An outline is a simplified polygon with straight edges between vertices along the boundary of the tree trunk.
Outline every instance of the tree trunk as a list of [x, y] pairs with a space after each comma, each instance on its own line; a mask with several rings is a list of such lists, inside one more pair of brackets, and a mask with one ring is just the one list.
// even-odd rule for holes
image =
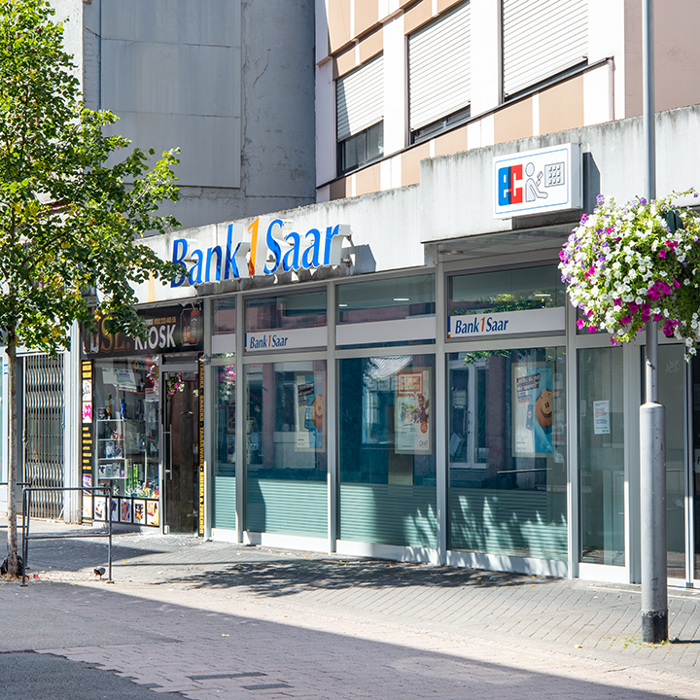
[[7, 331], [8, 378], [10, 410], [9, 441], [8, 507], [8, 538], [7, 543], [8, 573], [12, 576], [21, 576], [21, 570], [18, 559], [17, 528], [17, 509], [16, 498], [18, 459], [17, 450], [18, 446], [17, 435], [17, 381], [16, 336], [13, 328]]

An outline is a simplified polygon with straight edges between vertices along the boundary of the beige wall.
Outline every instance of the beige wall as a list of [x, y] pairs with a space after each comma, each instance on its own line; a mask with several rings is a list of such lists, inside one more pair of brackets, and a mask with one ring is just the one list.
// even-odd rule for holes
[[401, 182], [402, 186], [417, 184], [420, 182], [420, 161], [426, 158], [430, 157], [430, 144], [427, 142], [403, 152], [401, 156]]
[[584, 125], [583, 92], [583, 76], [579, 76], [543, 91], [539, 95], [539, 110], [540, 116], [539, 133], [543, 134], [568, 129], [580, 127]]
[[351, 41], [351, 0], [333, 0], [329, 3], [328, 12], [329, 48], [331, 53], [334, 53]]
[[510, 106], [495, 113], [494, 118], [494, 135], [495, 143], [502, 143], [532, 136], [533, 134], [533, 99], [529, 98], [520, 101]]
[[[656, 111], [660, 111], [700, 103], [700, 80], [697, 72], [700, 65], [700, 2], [696, 0], [654, 0], [655, 100]], [[638, 116], [642, 114], [642, 48], [641, 5], [638, 0], [625, 0], [625, 117]]]

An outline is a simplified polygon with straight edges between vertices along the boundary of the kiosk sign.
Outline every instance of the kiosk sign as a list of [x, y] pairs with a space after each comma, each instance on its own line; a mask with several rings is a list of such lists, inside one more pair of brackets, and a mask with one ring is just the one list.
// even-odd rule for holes
[[507, 218], [582, 208], [582, 165], [581, 148], [579, 144], [564, 144], [555, 147], [497, 157], [493, 159], [494, 169], [493, 177], [494, 187], [494, 218]]

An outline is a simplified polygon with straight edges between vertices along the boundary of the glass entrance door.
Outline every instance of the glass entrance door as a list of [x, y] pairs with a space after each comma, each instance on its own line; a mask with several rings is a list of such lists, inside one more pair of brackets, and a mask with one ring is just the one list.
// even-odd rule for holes
[[164, 438], [163, 487], [164, 523], [171, 533], [194, 533], [197, 527], [199, 502], [198, 495], [198, 472], [199, 434], [197, 418], [198, 414], [198, 376], [196, 371], [176, 372], [164, 370], [162, 375], [165, 398], [164, 424], [163, 431]]

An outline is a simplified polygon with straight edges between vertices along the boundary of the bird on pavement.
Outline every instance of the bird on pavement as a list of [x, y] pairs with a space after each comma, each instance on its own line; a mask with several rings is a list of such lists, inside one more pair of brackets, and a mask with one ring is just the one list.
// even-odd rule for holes
[[94, 574], [101, 580], [106, 571], [104, 567], [98, 567], [94, 569]]

